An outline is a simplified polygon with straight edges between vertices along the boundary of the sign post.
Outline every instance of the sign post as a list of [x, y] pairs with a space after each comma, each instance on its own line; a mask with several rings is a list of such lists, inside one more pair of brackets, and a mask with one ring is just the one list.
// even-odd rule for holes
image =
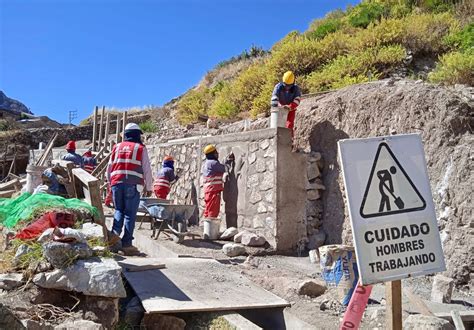
[[440, 272], [446, 269], [437, 223], [421, 138], [418, 133], [374, 138], [340, 140], [338, 144], [344, 179], [359, 272], [362, 285], [387, 282], [387, 303], [392, 305], [387, 313], [390, 319], [389, 329], [401, 329], [401, 279]]

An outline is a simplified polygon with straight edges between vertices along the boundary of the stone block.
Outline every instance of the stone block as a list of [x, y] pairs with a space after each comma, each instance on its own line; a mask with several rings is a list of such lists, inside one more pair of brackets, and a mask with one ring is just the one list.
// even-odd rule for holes
[[431, 296], [431, 301], [439, 303], [450, 303], [454, 287], [454, 279], [444, 276], [438, 273], [434, 278], [432, 287]]
[[266, 191], [273, 188], [274, 186], [274, 173], [268, 171], [263, 174], [263, 180], [260, 182], [259, 187], [261, 191]]
[[43, 244], [43, 254], [46, 259], [53, 267], [58, 268], [63, 268], [69, 266], [71, 262], [77, 259], [84, 259], [89, 258], [93, 256], [93, 252], [87, 244], [88, 243], [69, 243], [57, 242], [54, 241]]
[[262, 196], [259, 191], [255, 190], [254, 190], [250, 193], [250, 197], [249, 202], [253, 204], [255, 204], [261, 201], [262, 200]]
[[325, 283], [322, 281], [317, 280], [313, 279], [308, 279], [310, 280], [306, 280], [299, 284], [297, 292], [298, 292], [298, 295], [305, 295], [313, 298], [323, 295], [326, 290], [327, 289]]
[[265, 150], [270, 146], [270, 142], [267, 138], [266, 140], [261, 141], [259, 145], [260, 149]]
[[266, 165], [267, 168], [269, 172], [274, 172], [275, 170], [275, 163], [273, 159], [269, 160], [267, 160]]
[[234, 238], [233, 239], [235, 243], [241, 243], [242, 238], [244, 234], [249, 233], [248, 231], [242, 231], [238, 233], [234, 236]]
[[275, 158], [276, 154], [275, 155], [275, 150], [272, 148], [268, 148], [264, 154], [264, 158]]
[[250, 143], [249, 144], [249, 152], [254, 152], [258, 150], [259, 148], [258, 142], [252, 142]]
[[309, 164], [307, 168], [307, 178], [308, 180], [312, 180], [316, 178], [320, 177], [321, 174], [318, 166], [317, 163], [309, 163]]
[[259, 174], [252, 174], [247, 177], [247, 187], [251, 188], [259, 185]]
[[260, 202], [258, 205], [257, 211], [259, 214], [264, 213], [266, 213], [268, 210], [265, 204], [265, 202]]
[[92, 258], [87, 260], [79, 260], [74, 264], [64, 269], [57, 269], [51, 272], [37, 274], [32, 281], [37, 285], [44, 288], [81, 292], [86, 295], [118, 298], [127, 296], [125, 290], [121, 276], [121, 268], [115, 260], [107, 258]]
[[324, 190], [326, 189], [321, 180], [322, 179], [317, 178], [314, 182], [308, 182], [306, 186], [306, 189], [309, 190], [314, 190], [312, 189], [320, 190]]
[[249, 163], [250, 165], [254, 163], [256, 160], [257, 159], [256, 152], [252, 152], [251, 154], [250, 152], [249, 159]]
[[244, 245], [249, 246], [256, 246], [254, 247], [263, 246], [266, 242], [266, 240], [264, 236], [259, 235], [252, 233], [245, 233], [242, 237], [241, 243]]
[[319, 190], [308, 190], [307, 193], [307, 199], [311, 201], [315, 200], [320, 199], [321, 196], [320, 195]]
[[266, 171], [265, 160], [262, 158], [258, 158], [256, 162], [256, 171], [259, 173], [265, 172]]
[[448, 321], [437, 317], [418, 314], [413, 315], [409, 315], [405, 321], [403, 325], [403, 329], [408, 330], [418, 330], [422, 329], [439, 330], [453, 330], [456, 328]]
[[238, 229], [234, 227], [229, 227], [221, 234], [220, 239], [223, 240], [229, 240], [233, 238], [238, 232]]
[[274, 197], [273, 191], [269, 191], [265, 193], [265, 195], [264, 199], [266, 202], [273, 203], [273, 195]]
[[253, 219], [253, 226], [251, 226], [255, 229], [260, 229], [265, 227], [265, 220], [260, 216], [255, 216]]
[[247, 252], [246, 251], [245, 247], [239, 244], [233, 243], [228, 243], [224, 245], [222, 249], [225, 254], [230, 257], [234, 257], [236, 256], [243, 255]]
[[84, 223], [79, 231], [84, 235], [86, 239], [97, 238], [103, 238], [103, 228], [101, 225], [94, 223]]
[[9, 291], [14, 289], [22, 285], [26, 281], [23, 281], [23, 274], [19, 273], [7, 273], [3, 274], [0, 274], [0, 289]]

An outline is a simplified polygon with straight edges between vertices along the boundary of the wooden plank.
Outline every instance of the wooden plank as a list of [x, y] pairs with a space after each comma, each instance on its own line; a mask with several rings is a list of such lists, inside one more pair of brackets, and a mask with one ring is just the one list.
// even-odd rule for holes
[[110, 113], [107, 113], [106, 115], [106, 119], [105, 130], [104, 135], [103, 148], [108, 149], [109, 147], [109, 142], [108, 144], [109, 139], [110, 121]]
[[103, 106], [101, 112], [100, 116], [99, 133], [97, 140], [98, 142], [98, 149], [100, 150], [102, 147], [102, 139], [104, 124], [105, 110], [105, 106]]
[[57, 164], [64, 168], [68, 174], [68, 177], [69, 183], [63, 183], [70, 198], [77, 198], [76, 186], [75, 186], [73, 178], [72, 170], [76, 167], [74, 163], [70, 161], [62, 160], [54, 160], [53, 159], [52, 164], [56, 165]]
[[122, 142], [124, 138], [124, 134], [125, 128], [127, 124], [127, 120], [128, 116], [127, 111], [125, 111], [123, 112], [122, 127]]
[[14, 194], [18, 191], [14, 190], [6, 190], [4, 191], [0, 191], [0, 198], [11, 198], [13, 194]]
[[136, 272], [145, 271], [149, 270], [162, 269], [166, 268], [166, 264], [152, 264], [148, 265], [129, 265], [128, 267], [124, 267], [127, 272]]
[[456, 329], [457, 330], [465, 330], [465, 328], [463, 322], [459, 313], [459, 311], [453, 310], [450, 313], [454, 324]]
[[404, 287], [403, 291], [409, 300], [414, 306], [417, 311], [423, 315], [432, 316], [434, 315], [427, 306], [422, 299], [415, 294], [409, 289]]
[[118, 143], [121, 142], [121, 138], [120, 134], [121, 130], [121, 119], [119, 114], [117, 114], [116, 119], [116, 136], [115, 140], [117, 144]]
[[55, 133], [48, 143], [47, 146], [42, 154], [36, 164], [36, 166], [43, 166], [46, 161], [47, 158], [52, 149], [53, 146], [57, 138], [58, 134], [56, 133]]
[[[460, 317], [463, 322], [474, 322], [474, 310], [469, 310], [465, 311], [458, 311]], [[434, 315], [437, 317], [445, 319], [449, 321], [453, 320], [452, 319], [452, 314], [449, 312], [444, 312], [440, 313], [435, 313]]]
[[386, 329], [395, 330], [402, 330], [402, 301], [401, 280], [395, 280], [397, 281], [385, 282], [386, 296], [386, 302], [387, 300], [386, 309]]
[[[288, 302], [265, 290], [237, 272], [232, 271], [222, 264], [214, 260], [179, 258], [166, 258], [166, 269], [154, 270], [143, 272], [124, 272], [124, 275], [141, 301], [146, 313], [169, 313], [211, 311], [222, 311], [263, 308], [277, 308], [289, 306]], [[127, 258], [117, 262], [124, 268], [134, 265], [143, 265], [162, 262], [162, 259], [148, 258]]]
[[108, 162], [110, 158], [110, 154], [109, 154], [104, 158], [102, 159], [91, 174], [96, 177], [98, 177], [107, 167]]
[[16, 179], [14, 179], [4, 183], [0, 184], [0, 191], [10, 190], [14, 189], [16, 191], [19, 186], [21, 190], [21, 185], [20, 180]]
[[96, 151], [97, 149], [96, 145], [97, 137], [97, 129], [98, 111], [98, 106], [95, 106], [93, 116], [93, 128], [92, 147], [92, 151]]

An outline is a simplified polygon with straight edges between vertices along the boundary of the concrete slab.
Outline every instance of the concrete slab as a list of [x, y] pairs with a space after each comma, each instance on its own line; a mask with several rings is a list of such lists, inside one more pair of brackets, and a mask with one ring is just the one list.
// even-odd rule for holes
[[152, 263], [166, 263], [166, 269], [137, 272], [123, 272], [126, 278], [140, 299], [144, 308], [147, 313], [170, 313], [208, 311], [225, 311], [247, 309], [287, 307], [289, 303], [258, 286], [243, 276], [230, 270], [224, 265], [214, 260], [204, 259], [172, 258], [165, 259], [145, 258], [126, 258], [118, 263], [124, 268], [130, 265], [144, 265]]

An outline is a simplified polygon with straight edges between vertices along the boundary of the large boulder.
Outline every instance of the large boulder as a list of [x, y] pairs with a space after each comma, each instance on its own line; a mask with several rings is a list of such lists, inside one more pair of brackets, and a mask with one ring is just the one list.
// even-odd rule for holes
[[84, 259], [89, 258], [93, 256], [93, 252], [87, 244], [88, 243], [70, 243], [56, 242], [52, 241], [44, 244], [43, 247], [43, 254], [46, 259], [50, 262], [53, 267], [58, 268], [63, 268], [69, 266], [74, 260], [79, 259]]
[[86, 239], [91, 239], [95, 238], [102, 239], [104, 238], [103, 229], [104, 228], [100, 225], [95, 223], [84, 223], [79, 231], [84, 235]]
[[403, 327], [406, 330], [454, 330], [455, 328], [449, 321], [439, 318], [433, 316], [429, 316], [418, 314], [410, 315], [405, 321]]
[[239, 244], [232, 243], [228, 243], [224, 245], [222, 249], [225, 254], [230, 257], [233, 257], [245, 254], [247, 252], [246, 251], [245, 247]]
[[446, 277], [438, 273], [434, 278], [431, 294], [431, 300], [435, 302], [442, 303], [450, 303], [452, 294], [454, 287], [454, 281], [452, 278]]
[[241, 242], [243, 235], [249, 233], [248, 231], [243, 231], [239, 232], [235, 235], [233, 239], [235, 243], [241, 243]]
[[86, 260], [79, 260], [74, 264], [64, 269], [57, 269], [51, 272], [37, 274], [32, 281], [37, 285], [44, 288], [56, 289], [70, 291], [80, 292], [86, 295], [118, 298], [127, 296], [121, 277], [121, 268], [114, 259], [104, 258], [93, 258]]

